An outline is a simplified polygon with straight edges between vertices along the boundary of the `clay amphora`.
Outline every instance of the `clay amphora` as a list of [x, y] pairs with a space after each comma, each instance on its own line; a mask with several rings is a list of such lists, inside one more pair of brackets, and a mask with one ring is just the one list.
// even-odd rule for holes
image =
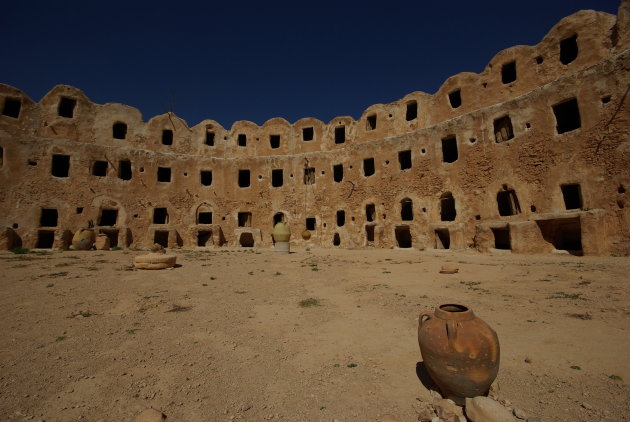
[[72, 239], [72, 245], [74, 249], [81, 250], [87, 250], [91, 249], [94, 243], [95, 239], [95, 235], [93, 229], [78, 229], [75, 233]]
[[305, 229], [302, 233], [302, 236], [303, 240], [309, 240], [311, 238], [311, 234], [310, 231]]
[[498, 338], [494, 330], [483, 321], [475, 316], [472, 310], [461, 304], [445, 304], [440, 306], [432, 313], [427, 311], [421, 312], [419, 317], [418, 338], [420, 348], [426, 369], [441, 391], [444, 397], [450, 399], [463, 406], [465, 397], [474, 397], [486, 394], [497, 375], [499, 367], [500, 351]]
[[278, 222], [274, 227], [273, 232], [274, 242], [288, 242], [290, 237], [290, 230], [289, 225], [283, 222]]

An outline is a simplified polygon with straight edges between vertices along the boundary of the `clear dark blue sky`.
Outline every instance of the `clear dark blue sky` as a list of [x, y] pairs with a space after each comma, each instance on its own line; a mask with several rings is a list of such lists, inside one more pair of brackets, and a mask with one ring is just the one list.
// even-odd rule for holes
[[120, 102], [139, 108], [145, 120], [171, 109], [192, 126], [207, 118], [215, 119], [228, 129], [235, 120], [250, 120], [260, 125], [271, 117], [283, 117], [292, 122], [309, 115], [327, 122], [337, 115], [350, 115], [357, 119], [370, 104], [392, 102], [413, 91], [435, 92], [447, 77], [463, 71], [480, 72], [497, 52], [512, 45], [537, 43], [558, 20], [580, 9], [593, 9], [616, 14], [619, 0], [440, 1], [320, 2], [228, 1], [161, 1], [119, 0], [43, 1], [13, 0], [4, 2], [0, 16], [0, 82], [15, 86], [37, 101], [56, 84], [68, 84], [80, 88], [95, 103]]

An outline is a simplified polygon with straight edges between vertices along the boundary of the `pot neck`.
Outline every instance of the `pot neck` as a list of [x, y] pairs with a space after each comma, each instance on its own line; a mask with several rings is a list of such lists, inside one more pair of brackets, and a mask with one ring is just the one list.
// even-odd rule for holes
[[458, 304], [444, 304], [437, 307], [435, 311], [435, 316], [441, 319], [446, 320], [451, 320], [462, 321], [471, 320], [475, 318], [475, 316], [472, 310], [466, 306]]

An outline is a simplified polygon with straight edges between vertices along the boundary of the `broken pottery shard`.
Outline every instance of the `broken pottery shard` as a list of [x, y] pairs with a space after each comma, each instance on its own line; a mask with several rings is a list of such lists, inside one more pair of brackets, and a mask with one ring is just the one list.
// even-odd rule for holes
[[158, 253], [149, 253], [151, 254], [136, 256], [134, 259], [134, 267], [138, 269], [163, 269], [175, 266], [176, 264], [176, 256]]
[[487, 397], [480, 396], [472, 398], [466, 398], [466, 416], [473, 422], [515, 422], [518, 420], [510, 413], [511, 412], [499, 403]]

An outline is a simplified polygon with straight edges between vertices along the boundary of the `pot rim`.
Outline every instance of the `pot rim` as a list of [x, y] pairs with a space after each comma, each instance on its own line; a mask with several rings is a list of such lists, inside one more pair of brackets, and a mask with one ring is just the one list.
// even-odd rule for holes
[[[446, 320], [453, 320], [462, 321], [471, 320], [475, 318], [475, 316], [471, 308], [465, 305], [453, 303], [446, 303], [438, 306], [435, 310], [435, 316], [441, 319]], [[447, 308], [451, 307], [451, 309]]]

